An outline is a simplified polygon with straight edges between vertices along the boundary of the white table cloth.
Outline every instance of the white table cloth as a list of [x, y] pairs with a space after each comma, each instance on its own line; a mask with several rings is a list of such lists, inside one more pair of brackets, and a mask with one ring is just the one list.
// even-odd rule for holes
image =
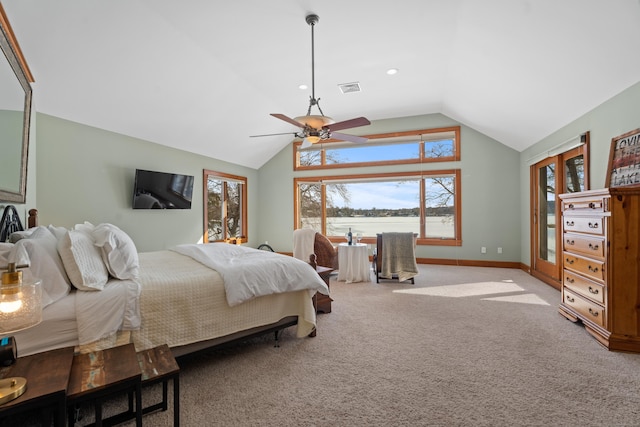
[[337, 280], [348, 283], [357, 282], [370, 282], [370, 265], [368, 253], [368, 245], [361, 243], [349, 245], [346, 243], [340, 243], [338, 249], [339, 267]]

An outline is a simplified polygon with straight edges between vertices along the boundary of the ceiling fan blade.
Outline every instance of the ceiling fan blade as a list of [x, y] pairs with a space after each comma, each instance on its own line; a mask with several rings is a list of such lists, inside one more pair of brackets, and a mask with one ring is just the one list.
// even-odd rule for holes
[[293, 135], [297, 136], [297, 133], [295, 132], [287, 132], [285, 133], [278, 133], [270, 134], [252, 135], [248, 136], [251, 137], [265, 137], [269, 136], [286, 135]]
[[295, 126], [302, 128], [304, 128], [304, 125], [301, 124], [293, 119], [290, 118], [282, 114], [276, 113], [272, 113], [271, 116], [272, 116], [287, 122]]
[[367, 141], [368, 139], [364, 137], [346, 134], [339, 133], [335, 132], [331, 132], [331, 138], [358, 143], [363, 143]]
[[332, 131], [336, 130], [340, 130], [357, 127], [368, 125], [370, 124], [370, 121], [364, 117], [356, 118], [328, 125], [327, 127]]

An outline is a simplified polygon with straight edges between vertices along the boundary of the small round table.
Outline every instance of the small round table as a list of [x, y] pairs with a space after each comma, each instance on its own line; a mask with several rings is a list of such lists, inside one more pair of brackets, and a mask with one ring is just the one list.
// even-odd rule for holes
[[370, 265], [368, 253], [368, 245], [360, 243], [349, 245], [346, 243], [340, 243], [338, 250], [338, 281], [345, 281], [346, 283], [359, 282], [367, 282], [371, 281], [370, 274]]

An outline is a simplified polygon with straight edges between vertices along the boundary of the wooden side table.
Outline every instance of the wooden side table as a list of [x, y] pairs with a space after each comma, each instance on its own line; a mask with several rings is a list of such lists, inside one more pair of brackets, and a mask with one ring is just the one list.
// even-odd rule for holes
[[[331, 313], [331, 303], [333, 300], [327, 295], [316, 292], [313, 298], [313, 302], [316, 312]], [[332, 268], [321, 266], [317, 264], [317, 257], [315, 254], [311, 254], [309, 258], [309, 263], [311, 267], [315, 269], [317, 273], [323, 280], [329, 289], [330, 278], [330, 274], [335, 270]], [[313, 331], [311, 336], [315, 336], [315, 331]]]
[[[141, 386], [141, 372], [134, 345], [130, 344], [84, 354], [79, 354], [74, 357], [68, 386], [67, 403], [69, 409], [69, 426], [73, 426], [75, 422], [73, 415], [73, 406], [89, 401], [93, 401], [95, 409], [95, 425], [99, 427], [103, 425], [113, 425], [134, 418], [138, 427], [142, 425]], [[102, 404], [105, 399], [116, 394], [126, 392], [135, 395], [135, 407], [129, 398], [129, 410], [102, 420]]]
[[[14, 364], [0, 369], [0, 377], [5, 378], [15, 376], [25, 377], [27, 381], [27, 389], [24, 394], [17, 398], [0, 406], [0, 420], [12, 415], [26, 411], [40, 408], [45, 409], [54, 408], [54, 426], [64, 426], [66, 422], [66, 395], [68, 382], [74, 354], [74, 347], [67, 347], [18, 358]], [[43, 425], [51, 425], [48, 417], [43, 419]], [[46, 413], [50, 418], [50, 413]]]
[[[326, 295], [316, 292], [314, 299], [314, 303], [317, 312], [330, 313], [331, 311], [331, 304], [332, 300], [330, 296]], [[316, 266], [316, 270], [318, 274], [324, 281], [329, 288], [330, 275], [334, 270], [331, 268], [320, 266]]]
[[142, 385], [144, 386], [162, 382], [163, 390], [163, 398], [161, 402], [147, 406], [142, 409], [143, 414], [151, 412], [160, 409], [164, 411], [168, 410], [168, 380], [172, 380], [173, 384], [174, 416], [174, 426], [178, 427], [180, 423], [179, 418], [180, 411], [179, 406], [179, 366], [167, 344], [157, 347], [136, 353], [142, 374]]

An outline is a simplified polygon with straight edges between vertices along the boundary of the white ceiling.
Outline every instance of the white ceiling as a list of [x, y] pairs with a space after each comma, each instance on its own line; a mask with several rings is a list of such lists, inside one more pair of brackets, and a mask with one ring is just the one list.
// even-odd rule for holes
[[[268, 115], [279, 112], [290, 117], [306, 114], [310, 90], [299, 90], [299, 84], [311, 84], [311, 31], [304, 18], [311, 12], [321, 17], [315, 28], [316, 93], [324, 113], [339, 121], [361, 116], [374, 120], [439, 112], [521, 151], [640, 80], [640, 0], [261, 0], [225, 1], [197, 0], [1, 0], [35, 78], [35, 99], [37, 111], [257, 169], [291, 141], [291, 135], [253, 138], [249, 135], [296, 131], [295, 127]], [[360, 82], [362, 92], [341, 94], [338, 83]], [[366, 134], [366, 126], [343, 133]], [[390, 67], [400, 69], [393, 77], [385, 73]]]

